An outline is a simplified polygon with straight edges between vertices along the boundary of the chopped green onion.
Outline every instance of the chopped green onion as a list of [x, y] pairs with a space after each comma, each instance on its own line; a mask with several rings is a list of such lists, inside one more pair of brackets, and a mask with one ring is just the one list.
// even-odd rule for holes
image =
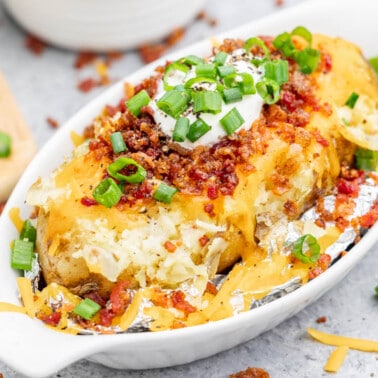
[[187, 137], [191, 142], [195, 142], [196, 141], [205, 134], [209, 131], [211, 130], [211, 126], [206, 123], [205, 121], [200, 118], [199, 117], [196, 121], [191, 124], [188, 132]]
[[276, 103], [279, 100], [280, 96], [280, 87], [278, 83], [276, 81], [268, 79], [264, 79], [256, 84], [256, 87], [257, 91], [262, 98], [265, 103], [269, 105]]
[[129, 110], [133, 115], [137, 117], [140, 113], [142, 107], [148, 105], [148, 104], [151, 100], [146, 90], [142, 90], [139, 92], [127, 101], [126, 100], [126, 105]]
[[369, 61], [370, 64], [374, 70], [377, 75], [378, 73], [378, 56], [372, 58], [370, 58]]
[[219, 66], [223, 66], [225, 63], [227, 59], [228, 55], [227, 53], [223, 51], [220, 51], [216, 53], [214, 57], [214, 63]]
[[188, 133], [190, 125], [190, 120], [185, 117], [181, 117], [177, 119], [174, 129], [172, 137], [174, 141], [179, 142], [184, 142]]
[[297, 50], [294, 54], [294, 58], [296, 62], [297, 62], [302, 73], [309, 74], [315, 71], [317, 68], [320, 61], [320, 51], [315, 49], [309, 48], [305, 48], [305, 49], [298, 51]]
[[[205, 89], [215, 90], [215, 89], [219, 91], [220, 93], [223, 89], [223, 87], [219, 82], [212, 78], [206, 77], [194, 77], [196, 78], [189, 79], [185, 84], [185, 88], [187, 89], [191, 89], [196, 90], [197, 88], [200, 89], [204, 89], [203, 86], [205, 84], [210, 84], [210, 86], [215, 88], [207, 88]], [[198, 84], [197, 86], [195, 85]]]
[[250, 52], [251, 48], [256, 46], [257, 47], [261, 48], [263, 50], [264, 56], [263, 60], [269, 60], [270, 58], [270, 52], [266, 45], [265, 44], [260, 38], [256, 37], [252, 37], [252, 38], [247, 39], [244, 44], [244, 49], [248, 52]]
[[4, 132], [1, 132], [0, 130], [0, 158], [5, 158], [10, 156], [11, 154], [11, 138], [9, 135]]
[[218, 75], [222, 78], [223, 78], [229, 75], [237, 73], [236, 72], [236, 70], [234, 66], [230, 65], [225, 65], [227, 66], [219, 66], [217, 67]]
[[239, 87], [235, 87], [233, 88], [229, 88], [224, 90], [223, 93], [223, 98], [225, 103], [228, 104], [233, 102], [237, 102], [242, 100], [243, 96], [242, 92]]
[[[147, 173], [145, 169], [133, 159], [126, 157], [120, 157], [108, 166], [107, 170], [110, 175], [118, 180], [122, 182], [126, 182], [135, 184], [140, 183], [144, 181], [147, 175]], [[135, 172], [127, 175], [118, 173], [125, 168], [130, 168], [132, 167], [136, 168]]]
[[116, 183], [112, 178], [106, 178], [97, 185], [92, 194], [95, 200], [99, 203], [103, 205], [108, 208], [110, 208], [117, 204], [121, 198], [122, 192]]
[[378, 151], [374, 151], [366, 149], [359, 147], [355, 152], [355, 162], [356, 168], [368, 171], [375, 171], [378, 165]]
[[239, 73], [235, 74], [231, 74], [225, 77], [224, 80], [225, 85], [230, 88], [235, 87], [239, 87], [244, 95], [255, 94], [256, 90], [254, 84], [253, 76], [247, 73]]
[[265, 77], [268, 79], [274, 80], [275, 81], [280, 85], [287, 82], [289, 77], [288, 65], [288, 61], [286, 60], [273, 60], [265, 63], [264, 67], [265, 71]]
[[127, 147], [124, 140], [121, 132], [114, 132], [110, 135], [110, 139], [112, 144], [113, 151], [115, 154], [126, 151], [127, 149]]
[[174, 195], [178, 190], [174, 187], [168, 185], [164, 183], [161, 183], [158, 187], [153, 196], [156, 201], [163, 202], [168, 204], [171, 203], [172, 199]]
[[166, 91], [174, 88], [177, 83], [171, 83], [172, 79], [178, 79], [174, 77], [177, 76], [177, 73], [181, 73], [181, 80], [179, 77], [179, 83], [183, 82], [183, 80], [186, 74], [189, 70], [189, 68], [187, 65], [176, 62], [172, 63], [166, 67], [164, 76], [163, 78], [164, 88]]
[[174, 118], [178, 118], [187, 108], [190, 100], [190, 95], [186, 91], [173, 89], [165, 93], [157, 102], [157, 106], [164, 112]]
[[88, 298], [83, 299], [78, 305], [77, 304], [73, 310], [74, 313], [87, 320], [90, 320], [101, 308], [101, 307], [98, 303]]
[[375, 293], [378, 298], [378, 286], [376, 286], [375, 289]]
[[221, 112], [222, 106], [222, 98], [219, 92], [215, 91], [199, 91], [197, 92], [193, 92], [192, 96], [193, 98], [193, 112], [196, 113], [202, 112], [207, 113], [217, 114], [217, 113]]
[[15, 240], [12, 250], [11, 257], [11, 267], [15, 269], [26, 270], [30, 270], [32, 266], [33, 251], [34, 247], [34, 242], [26, 240]]
[[185, 64], [191, 66], [197, 65], [205, 62], [204, 61], [202, 58], [201, 58], [195, 55], [189, 55], [187, 56], [182, 58], [177, 61], [180, 63]]
[[20, 240], [26, 240], [32, 242], [34, 246], [34, 244], [36, 240], [36, 228], [34, 227], [29, 219], [28, 219], [24, 221], [23, 226], [20, 233]]
[[215, 78], [217, 73], [216, 65], [212, 63], [200, 63], [202, 64], [198, 64], [195, 69], [196, 75], [198, 77], [202, 77]]
[[292, 253], [294, 257], [298, 259], [304, 263], [311, 263], [315, 262], [319, 259], [320, 255], [320, 246], [317, 241], [317, 240], [314, 236], [310, 234], [306, 234], [296, 240], [293, 244], [292, 249]]
[[245, 121], [235, 106], [234, 108], [229, 111], [220, 121], [221, 124], [225, 131], [226, 131], [227, 135], [230, 135], [238, 129]]
[[308, 44], [308, 46], [311, 46], [312, 40], [312, 35], [310, 31], [306, 28], [302, 26], [298, 26], [291, 32], [291, 36], [297, 35], [298, 36], [302, 37]]
[[291, 57], [296, 50], [297, 52], [297, 50], [292, 41], [291, 34], [287, 32], [286, 32], [279, 34], [273, 41], [273, 45], [282, 52], [284, 56], [289, 57]]
[[354, 92], [353, 91], [347, 100], [345, 104], [347, 106], [352, 109], [353, 109], [359, 97], [360, 96], [356, 93]]

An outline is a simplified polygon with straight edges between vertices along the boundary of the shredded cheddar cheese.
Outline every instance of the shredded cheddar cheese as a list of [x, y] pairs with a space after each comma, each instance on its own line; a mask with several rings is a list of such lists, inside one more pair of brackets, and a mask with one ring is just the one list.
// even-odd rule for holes
[[352, 349], [369, 352], [378, 352], [378, 341], [341, 336], [332, 334], [325, 333], [308, 327], [308, 333], [316, 340], [322, 343], [335, 346], [347, 346]]
[[326, 363], [324, 367], [324, 370], [328, 372], [337, 372], [340, 368], [345, 359], [349, 349], [347, 346], [340, 346], [335, 349], [334, 349]]

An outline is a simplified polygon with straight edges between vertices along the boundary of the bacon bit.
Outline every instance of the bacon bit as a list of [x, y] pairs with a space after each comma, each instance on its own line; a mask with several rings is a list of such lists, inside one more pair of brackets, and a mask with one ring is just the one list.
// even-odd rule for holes
[[1, 215], [5, 206], [6, 202], [2, 202], [1, 204], [0, 202], [0, 215]]
[[340, 256], [342, 257], [346, 256], [348, 252], [345, 250], [343, 251], [341, 251]]
[[168, 308], [170, 303], [170, 301], [167, 294], [161, 291], [160, 289], [156, 288], [155, 288], [151, 296], [151, 300], [155, 306], [159, 306], [164, 308]]
[[290, 190], [290, 184], [289, 179], [285, 176], [277, 174], [272, 174], [271, 179], [273, 184], [273, 188], [272, 190], [274, 194], [278, 195], [282, 195]]
[[58, 325], [61, 319], [61, 312], [55, 311], [57, 312], [52, 312], [51, 314], [40, 318], [45, 324], [55, 327]]
[[121, 51], [110, 51], [106, 53], [106, 61], [109, 65], [114, 61], [122, 59], [124, 55]]
[[218, 198], [218, 196], [219, 196], [217, 187], [213, 185], [210, 185], [207, 190], [207, 195], [209, 199], [214, 200]]
[[189, 303], [185, 298], [185, 294], [181, 291], [180, 290], [176, 290], [171, 293], [171, 299], [174, 307], [179, 310], [183, 311], [186, 315], [190, 313], [196, 312], [196, 308]]
[[175, 28], [162, 42], [154, 43], [146, 43], [141, 45], [138, 49], [139, 54], [144, 63], [149, 63], [157, 59], [161, 56], [171, 47], [179, 42], [183, 38], [185, 31], [183, 28]]
[[46, 120], [49, 126], [53, 128], [53, 129], [57, 129], [59, 127], [59, 123], [58, 121], [51, 117], [47, 117]]
[[213, 295], [216, 295], [218, 292], [218, 290], [215, 284], [210, 281], [208, 281], [206, 287], [205, 292], [207, 292]]
[[25, 45], [33, 54], [37, 55], [41, 55], [47, 46], [47, 44], [43, 41], [34, 35], [28, 34], [25, 39]]
[[83, 205], [88, 207], [98, 205], [98, 203], [94, 198], [86, 197], [82, 197], [80, 201], [82, 205]]
[[215, 217], [216, 215], [214, 211], [214, 205], [212, 203], [208, 203], [204, 205], [204, 211], [209, 214], [210, 217]]
[[324, 147], [328, 147], [330, 142], [321, 135], [319, 130], [313, 130], [312, 133], [314, 136], [317, 142]]
[[166, 44], [162, 43], [155, 44], [149, 43], [147, 43], [142, 45], [137, 49], [141, 58], [144, 63], [149, 63], [157, 59], [161, 56], [167, 51], [168, 47]]
[[357, 182], [344, 179], [345, 178], [339, 178], [337, 182], [337, 189], [340, 194], [352, 195], [353, 197], [357, 197], [360, 188]]
[[204, 235], [203, 236], [198, 239], [200, 240], [198, 240], [201, 247], [205, 247], [208, 243], [210, 239], [209, 238], [208, 236]]
[[77, 69], [82, 69], [82, 68], [91, 64], [95, 61], [98, 56], [97, 54], [92, 52], [86, 51], [82, 51], [78, 53], [74, 62], [74, 68]]
[[326, 225], [326, 224], [325, 220], [321, 218], [317, 218], [314, 223], [319, 227], [325, 229]]
[[265, 370], [260, 368], [252, 367], [250, 367], [243, 371], [242, 371], [229, 375], [229, 378], [270, 378], [270, 374]]
[[105, 307], [107, 302], [98, 292], [94, 291], [93, 291], [84, 295], [85, 298], [88, 298], [100, 305], [101, 307]]
[[181, 27], [177, 27], [179, 28], [175, 28], [166, 39], [166, 42], [169, 47], [170, 47], [178, 43], [183, 37], [185, 33], [185, 29]]
[[318, 265], [323, 271], [327, 270], [330, 265], [332, 260], [330, 255], [328, 254], [322, 254], [319, 258], [317, 262]]
[[282, 6], [284, 4], [284, 0], [275, 0], [275, 5], [278, 6]]
[[112, 311], [104, 308], [99, 311], [100, 320], [99, 323], [104, 326], [109, 327], [107, 326], [111, 326], [113, 318], [115, 317], [115, 315]]
[[131, 296], [127, 289], [130, 285], [131, 284], [127, 281], [119, 281], [114, 287], [111, 293], [110, 298], [111, 305], [112, 311], [115, 315], [119, 315], [123, 314], [126, 308], [127, 308], [131, 301]]
[[361, 226], [361, 227], [366, 228], [372, 227], [374, 224], [378, 219], [378, 202], [376, 202], [369, 211], [369, 212], [359, 218], [359, 222]]
[[332, 69], [332, 58], [330, 54], [326, 53], [323, 52], [321, 55], [321, 60], [320, 67], [322, 71], [324, 74], [329, 73]]
[[77, 88], [81, 91], [85, 93], [89, 92], [97, 86], [98, 86], [98, 81], [92, 78], [82, 79], [77, 85]]
[[204, 11], [200, 11], [195, 19], [207, 22], [210, 25], [208, 26], [215, 27], [218, 23], [218, 21], [214, 18], [209, 17], [209, 15]]
[[170, 253], [176, 252], [175, 251], [177, 248], [177, 246], [173, 243], [171, 241], [167, 240], [164, 244], [164, 248]]
[[287, 201], [286, 201], [283, 207], [284, 207], [284, 211], [287, 216], [291, 218], [294, 218], [298, 213], [298, 206], [297, 202], [289, 200]]
[[326, 316], [322, 316], [317, 319], [316, 320], [317, 323], [326, 323], [327, 321], [327, 320]]
[[309, 274], [308, 275], [309, 279], [311, 280], [315, 278], [320, 275], [320, 274], [324, 272], [323, 271], [320, 267], [315, 267], [314, 269], [310, 270]]

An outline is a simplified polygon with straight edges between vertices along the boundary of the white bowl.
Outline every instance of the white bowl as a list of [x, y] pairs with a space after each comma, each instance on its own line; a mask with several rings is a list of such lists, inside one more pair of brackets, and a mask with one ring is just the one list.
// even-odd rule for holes
[[[13, 368], [30, 377], [46, 376], [80, 359], [85, 358], [114, 368], [125, 369], [143, 369], [172, 366], [204, 358], [249, 340], [275, 326], [317, 299], [338, 282], [352, 269], [378, 239], [378, 223], [362, 239], [346, 256], [321, 275], [306, 285], [287, 295], [263, 306], [230, 318], [204, 325], [164, 332], [94, 336], [73, 336], [52, 331], [37, 320], [15, 313], [0, 313], [0, 359]], [[357, 7], [355, 0], [345, 0], [341, 3], [336, 0], [314, 0], [245, 26], [219, 37], [239, 37], [244, 38], [258, 34], [270, 34], [292, 29], [300, 23], [313, 31], [342, 36], [359, 44], [368, 56], [377, 53], [378, 30], [375, 25], [378, 3], [370, 0], [360, 0]], [[71, 129], [80, 133], [105, 104], [115, 104], [122, 94], [123, 86], [120, 82], [92, 101], [71, 119], [40, 151], [19, 182], [9, 200], [0, 221], [0, 300], [19, 304], [19, 300], [16, 282], [16, 272], [10, 268], [9, 243], [18, 236], [7, 214], [11, 207], [20, 207], [24, 217], [31, 211], [23, 205], [26, 191], [38, 176], [47, 174], [62, 161], [63, 156], [68, 155], [72, 147], [70, 136]], [[205, 40], [167, 58], [171, 59], [191, 53], [200, 55], [210, 52], [211, 41]], [[158, 62], [141, 69], [126, 80], [136, 82], [149, 74]], [[324, 17], [324, 9], [338, 18]], [[359, 15], [359, 23], [354, 22], [357, 10]]]
[[31, 33], [50, 43], [66, 48], [84, 50], [115, 50], [132, 48], [146, 42], [157, 40], [168, 35], [173, 29], [185, 25], [192, 20], [203, 6], [206, 0], [166, 0], [162, 1], [152, 0], [20, 0], [3, 0], [8, 11], [16, 20], [22, 26]]

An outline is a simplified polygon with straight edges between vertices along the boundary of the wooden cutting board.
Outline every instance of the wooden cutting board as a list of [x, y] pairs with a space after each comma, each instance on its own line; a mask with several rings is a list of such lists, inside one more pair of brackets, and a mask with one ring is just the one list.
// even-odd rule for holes
[[20, 176], [32, 158], [36, 151], [36, 147], [30, 131], [27, 126], [22, 116], [6, 82], [2, 74], [0, 72], [0, 131], [7, 133], [12, 138], [12, 152], [10, 156], [6, 158], [0, 158], [0, 203], [6, 201], [13, 188], [17, 182]]

